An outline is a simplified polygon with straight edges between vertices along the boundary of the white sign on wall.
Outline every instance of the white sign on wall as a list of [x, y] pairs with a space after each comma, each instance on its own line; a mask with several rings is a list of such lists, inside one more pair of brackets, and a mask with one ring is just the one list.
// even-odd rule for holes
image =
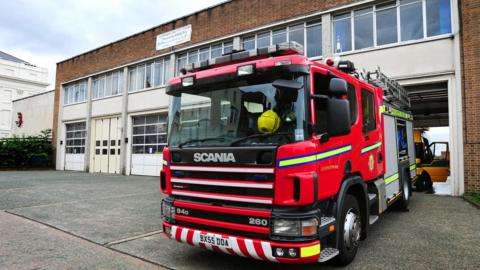
[[192, 28], [191, 25], [187, 25], [177, 29], [158, 35], [156, 39], [156, 50], [160, 50], [174, 46], [180, 44], [190, 41], [191, 39]]

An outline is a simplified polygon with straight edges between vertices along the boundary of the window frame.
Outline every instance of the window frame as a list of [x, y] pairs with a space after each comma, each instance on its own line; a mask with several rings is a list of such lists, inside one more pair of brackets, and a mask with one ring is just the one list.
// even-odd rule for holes
[[[67, 106], [84, 103], [88, 101], [88, 89], [86, 80], [83, 79], [63, 86], [63, 99], [62, 97], [63, 106]], [[76, 102], [75, 99], [76, 91], [78, 94], [79, 99]]]

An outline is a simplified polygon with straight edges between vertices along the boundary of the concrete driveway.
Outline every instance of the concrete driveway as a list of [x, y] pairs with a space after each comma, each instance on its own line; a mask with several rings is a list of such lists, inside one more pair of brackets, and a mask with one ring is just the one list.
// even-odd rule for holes
[[[0, 269], [195, 269], [335, 269], [329, 264], [292, 267], [251, 260], [205, 251], [166, 239], [161, 233], [160, 201], [162, 196], [158, 190], [158, 179], [154, 177], [104, 175], [67, 172], [44, 171], [40, 172], [0, 172], [0, 253]], [[414, 193], [409, 212], [388, 211], [370, 230], [369, 237], [363, 242], [355, 260], [345, 269], [477, 269], [480, 264], [480, 210], [459, 198]]]

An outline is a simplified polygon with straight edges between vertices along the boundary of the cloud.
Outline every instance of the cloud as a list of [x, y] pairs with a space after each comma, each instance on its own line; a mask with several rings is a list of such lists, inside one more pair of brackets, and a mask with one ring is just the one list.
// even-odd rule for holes
[[45, 0], [21, 0], [17, 1], [3, 1], [0, 11], [0, 50], [1, 50], [39, 66], [49, 68], [49, 82], [53, 88], [55, 73], [55, 64], [62, 60], [87, 51], [185, 15], [224, 1], [225, 0], [202, 0], [193, 1], [183, 0], [169, 1], [147, 0], [112, 0], [106, 1], [84, 0], [80, 1], [68, 0], [61, 1]]

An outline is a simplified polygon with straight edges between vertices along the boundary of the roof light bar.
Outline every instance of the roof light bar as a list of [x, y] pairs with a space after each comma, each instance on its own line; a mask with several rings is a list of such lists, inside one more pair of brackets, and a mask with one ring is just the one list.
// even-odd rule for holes
[[185, 66], [186, 72], [190, 72], [207, 68], [213, 66], [230, 63], [257, 57], [265, 57], [283, 55], [289, 55], [298, 54], [303, 55], [304, 53], [302, 45], [294, 41], [287, 42], [273, 45], [266, 47], [245, 51], [241, 51], [235, 52], [228, 54], [223, 55], [219, 57], [203, 61], [192, 63]]

